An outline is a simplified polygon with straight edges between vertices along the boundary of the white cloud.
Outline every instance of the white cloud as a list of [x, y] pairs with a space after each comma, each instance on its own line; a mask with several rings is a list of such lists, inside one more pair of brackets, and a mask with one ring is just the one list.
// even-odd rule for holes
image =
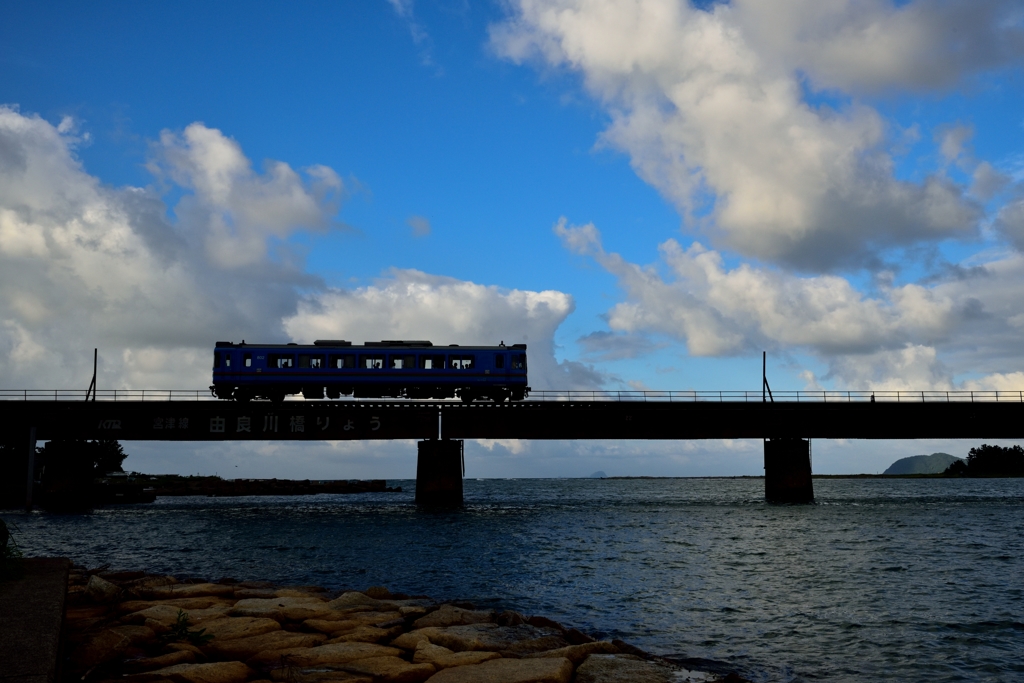
[[91, 374], [91, 348], [100, 347], [100, 388], [192, 388], [208, 386], [211, 346], [218, 339], [280, 340], [286, 333], [296, 340], [345, 337], [361, 340], [431, 337], [436, 343], [487, 344], [527, 342], [530, 346], [530, 378], [536, 388], [594, 386], [601, 378], [586, 365], [555, 361], [554, 331], [573, 310], [572, 298], [562, 292], [506, 290], [413, 271], [395, 271], [375, 285], [350, 291], [326, 289], [287, 254], [287, 239], [298, 231], [324, 231], [333, 224], [342, 185], [335, 171], [318, 165], [300, 174], [283, 162], [269, 162], [257, 173], [237, 142], [201, 124], [191, 124], [180, 135], [164, 131], [148, 165], [160, 180], [185, 193], [174, 209], [175, 221], [167, 220], [167, 207], [153, 188], [109, 188], [84, 170], [75, 155], [74, 125], [62, 123], [60, 128], [10, 107], [0, 107], [0, 372], [6, 388], [85, 388]]
[[517, 439], [475, 439], [475, 443], [489, 451], [493, 452], [496, 446], [505, 450], [512, 455], [519, 455], [528, 449], [529, 442]]
[[[931, 284], [878, 285], [876, 295], [861, 294], [845, 279], [830, 275], [800, 277], [776, 270], [743, 264], [729, 269], [720, 254], [695, 243], [686, 250], [673, 239], [660, 245], [661, 267], [635, 265], [603, 249], [597, 229], [592, 224], [570, 228], [563, 218], [554, 229], [568, 249], [590, 256], [617, 279], [626, 299], [610, 309], [606, 317], [611, 330], [632, 335], [660, 335], [684, 342], [693, 356], [724, 356], [770, 349], [813, 353], [830, 367], [826, 378], [842, 387], [856, 389], [951, 389], [954, 377], [967, 373], [1005, 373], [1024, 366], [1024, 357], [1019, 344], [1020, 321], [1024, 319], [1024, 258], [1014, 253], [971, 268], [956, 268]], [[817, 379], [807, 374], [804, 380], [816, 385]]]
[[[820, 65], [822, 84], [831, 87], [884, 86], [878, 74], [896, 71], [892, 84], [916, 77], [925, 84], [930, 77], [920, 70], [932, 54], [958, 57], [940, 41], [958, 26], [949, 17], [929, 23], [919, 20], [937, 13], [936, 3], [919, 2], [901, 10], [886, 2], [807, 2], [714, 4], [706, 11], [677, 0], [647, 0], [625, 3], [602, 0], [518, 0], [508, 20], [491, 27], [492, 45], [499, 54], [518, 62], [534, 59], [581, 73], [588, 91], [601, 101], [613, 120], [602, 141], [627, 152], [637, 173], [661, 191], [691, 218], [711, 199], [713, 221], [696, 221], [710, 231], [712, 241], [746, 255], [814, 270], [875, 263], [880, 249], [975, 234], [983, 211], [962, 187], [938, 172], [914, 183], [895, 178], [886, 124], [875, 110], [856, 102], [839, 110], [806, 102], [801, 75]], [[1013, 23], [1009, 3], [985, 3], [985, 20], [968, 23], [978, 28], [963, 39], [973, 48], [991, 47], [993, 34], [1006, 46], [990, 59], [976, 59], [972, 68], [1001, 64], [1019, 54], [1019, 26]], [[916, 22], [909, 50], [896, 28]], [[860, 62], [851, 62], [846, 53], [861, 55]]]
[[297, 314], [285, 320], [285, 327], [292, 339], [309, 343], [317, 338], [352, 340], [358, 342], [385, 339], [425, 339], [440, 345], [455, 343], [488, 345], [528, 343], [529, 379], [534, 389], [594, 387], [600, 382], [600, 375], [580, 363], [556, 361], [553, 337], [556, 329], [575, 308], [570, 295], [551, 290], [539, 292], [503, 289], [415, 271], [396, 269], [373, 285], [351, 290], [331, 290], [303, 300]]
[[776, 60], [780, 65], [806, 73], [817, 87], [866, 92], [893, 89], [930, 89], [954, 86], [981, 71], [1021, 63], [1024, 56], [1024, 10], [1016, 0], [981, 0], [893, 2], [889, 0], [779, 0], [769, 3], [757, 0], [734, 0], [729, 14], [759, 52]]
[[342, 181], [334, 171], [324, 166], [315, 166], [305, 170], [308, 179], [304, 179], [285, 162], [268, 161], [262, 174], [255, 172], [237, 142], [199, 123], [192, 123], [179, 135], [165, 130], [154, 148], [154, 160], [148, 165], [155, 175], [168, 177], [181, 187], [193, 191], [174, 208], [181, 221], [203, 236], [208, 258], [220, 268], [237, 268], [261, 263], [266, 258], [269, 238], [285, 239], [298, 230], [324, 231], [331, 226], [331, 218], [337, 210], [337, 196], [343, 189]]

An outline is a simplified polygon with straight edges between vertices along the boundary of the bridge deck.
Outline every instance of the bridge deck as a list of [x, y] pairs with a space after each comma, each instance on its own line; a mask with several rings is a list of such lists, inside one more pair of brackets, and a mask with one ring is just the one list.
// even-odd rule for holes
[[0, 430], [8, 433], [35, 425], [39, 440], [62, 438], [187, 441], [214, 440], [331, 440], [465, 438], [516, 439], [701, 439], [786, 437], [872, 439], [951, 438], [1024, 438], [1024, 403], [1017, 401], [837, 401], [764, 403], [752, 400], [632, 401], [586, 400], [531, 401], [507, 404], [403, 401], [302, 401], [234, 403], [236, 402], [196, 400], [128, 400], [85, 402], [81, 400], [10, 400], [0, 402]]

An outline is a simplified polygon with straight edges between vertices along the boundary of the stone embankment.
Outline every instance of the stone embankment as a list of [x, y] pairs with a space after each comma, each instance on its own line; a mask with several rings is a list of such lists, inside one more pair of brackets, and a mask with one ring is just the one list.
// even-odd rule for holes
[[144, 482], [156, 496], [215, 496], [219, 497], [263, 495], [285, 495], [346, 494], [376, 492], [402, 492], [401, 487], [388, 487], [385, 480], [295, 480], [273, 479], [223, 479], [216, 477], [165, 475], [140, 475], [137, 479]]
[[[721, 680], [715, 675], [683, 669], [620, 641], [601, 641], [542, 617], [527, 617], [516, 612], [478, 610], [465, 603], [439, 604], [427, 598], [393, 594], [381, 587], [331, 594], [319, 587], [280, 587], [264, 582], [205, 582], [131, 572], [85, 571], [77, 567], [71, 571], [66, 619], [65, 680], [143, 683], [243, 683], [247, 682], [338, 683], [666, 683]], [[742, 681], [732, 673], [725, 680]]]

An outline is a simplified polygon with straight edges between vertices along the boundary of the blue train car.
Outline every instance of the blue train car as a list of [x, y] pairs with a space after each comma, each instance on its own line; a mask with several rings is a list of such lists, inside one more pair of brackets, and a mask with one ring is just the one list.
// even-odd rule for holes
[[306, 399], [339, 398], [343, 396], [374, 398], [442, 399], [457, 397], [468, 403], [474, 400], [523, 400], [528, 394], [526, 344], [488, 346], [434, 346], [430, 341], [380, 341], [355, 345], [345, 340], [316, 340], [313, 345], [286, 344], [282, 345], [248, 344], [217, 341], [214, 352], [213, 383], [211, 390], [218, 398], [245, 401], [258, 398], [280, 401], [288, 394], [302, 394]]

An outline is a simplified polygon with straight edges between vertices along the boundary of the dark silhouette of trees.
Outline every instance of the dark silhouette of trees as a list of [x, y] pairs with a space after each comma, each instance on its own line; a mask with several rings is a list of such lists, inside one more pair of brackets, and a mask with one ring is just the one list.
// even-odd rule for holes
[[26, 433], [23, 438], [9, 434], [2, 434], [0, 438], [0, 509], [18, 508], [24, 506], [26, 495], [27, 470], [28, 460], [28, 438]]
[[1024, 450], [1021, 446], [1003, 447], [983, 444], [978, 447], [970, 449], [966, 461], [957, 461], [950, 465], [944, 472], [945, 476], [972, 477], [1009, 477], [1024, 476]]
[[127, 457], [118, 441], [114, 440], [67, 440], [55, 439], [47, 442], [38, 452], [37, 458], [45, 469], [43, 475], [44, 480], [82, 478], [90, 480], [110, 472], [121, 472], [123, 460]]

